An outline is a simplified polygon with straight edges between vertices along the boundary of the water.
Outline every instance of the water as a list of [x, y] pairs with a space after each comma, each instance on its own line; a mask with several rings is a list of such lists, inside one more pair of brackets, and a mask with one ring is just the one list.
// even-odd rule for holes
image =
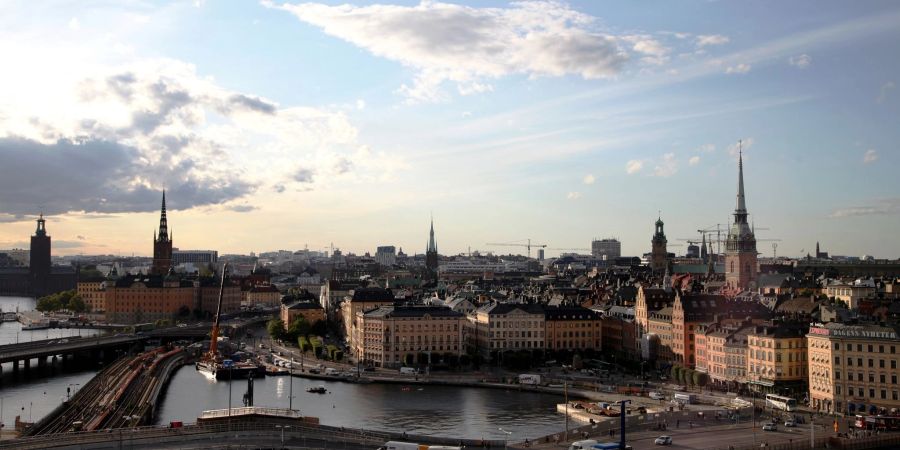
[[[509, 390], [432, 386], [410, 387], [405, 391], [403, 385], [385, 384], [358, 384], [304, 379], [295, 377], [293, 381], [294, 407], [305, 415], [318, 417], [323, 424], [348, 427], [474, 439], [503, 439], [509, 437], [498, 428], [513, 432], [512, 439], [534, 438], [560, 431], [564, 428], [564, 417], [556, 412], [555, 404], [563, 401], [558, 396]], [[185, 366], [175, 373], [157, 413], [157, 423], [164, 424], [174, 420], [193, 423], [203, 410], [228, 408], [229, 383], [225, 381], [212, 381], [190, 366]], [[287, 408], [290, 377], [278, 376], [254, 380], [254, 405]], [[231, 386], [232, 407], [243, 406], [242, 398], [247, 386], [247, 380], [235, 380]], [[329, 390], [328, 394], [305, 393], [305, 388], [323, 385]]]
[[[21, 367], [18, 373], [13, 372], [11, 363], [2, 364], [0, 379], [0, 419], [4, 429], [12, 429], [17, 415], [24, 421], [37, 421], [58, 406], [65, 399], [67, 387], [74, 392], [92, 378], [97, 371], [93, 364], [77, 361], [64, 367], [59, 364], [49, 364], [43, 368], [38, 368], [36, 362], [32, 360], [32, 368], [26, 373]], [[89, 329], [62, 329], [24, 330], [19, 322], [1, 322], [0, 327], [0, 345], [37, 340], [76, 336], [96, 336], [101, 331]], [[34, 309], [36, 302], [34, 298], [20, 297], [0, 297], [0, 307], [4, 312], [29, 311]]]

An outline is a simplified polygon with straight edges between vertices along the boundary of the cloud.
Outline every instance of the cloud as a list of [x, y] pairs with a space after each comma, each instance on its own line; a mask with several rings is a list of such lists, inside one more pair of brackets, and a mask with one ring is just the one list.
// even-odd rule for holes
[[273, 190], [277, 193], [283, 193], [286, 189], [285, 185], [283, 184], [277, 184], [273, 186]]
[[689, 160], [689, 165], [692, 166], [696, 166], [700, 161], [700, 156], [692, 156]]
[[588, 174], [583, 177], [583, 183], [587, 185], [591, 185], [595, 183], [596, 179], [595, 178], [592, 174]]
[[665, 153], [657, 164], [654, 169], [654, 176], [664, 177], [668, 177], [673, 175], [678, 171], [677, 165], [677, 161], [674, 153]]
[[77, 17], [73, 17], [69, 20], [68, 25], [69, 29], [73, 30], [74, 31], [78, 31], [81, 29], [80, 22]]
[[[411, 7], [379, 4], [358, 7], [350, 5], [331, 6], [315, 3], [275, 5], [271, 2], [262, 2], [267, 6], [288, 11], [302, 21], [321, 28], [326, 33], [365, 49], [377, 56], [396, 61], [417, 71], [412, 85], [403, 84], [398, 91], [412, 101], [440, 101], [448, 97], [440, 88], [446, 82], [454, 82], [462, 95], [492, 90], [489, 80], [515, 74], [533, 77], [575, 75], [587, 79], [611, 78], [620, 73], [630, 56], [622, 44], [627, 42], [619, 37], [599, 30], [594, 17], [572, 10], [565, 4], [549, 1], [517, 2], [506, 8], [479, 8], [429, 1]], [[661, 53], [661, 46], [645, 38], [639, 43], [631, 42], [634, 52], [648, 54]]]
[[78, 235], [75, 237], [79, 240], [86, 240], [86, 237], [82, 235]]
[[727, 36], [719, 35], [698, 35], [696, 38], [696, 44], [698, 48], [709, 46], [722, 45], [727, 43], [731, 40]]
[[362, 99], [357, 99], [355, 103], [356, 109], [362, 111], [360, 110], [364, 110], [366, 107], [366, 102]]
[[638, 173], [643, 169], [644, 164], [644, 160], [629, 160], [626, 165], [626, 173], [630, 175]]
[[875, 101], [878, 103], [883, 103], [887, 98], [890, 93], [895, 87], [895, 83], [892, 81], [888, 81], [881, 86], [879, 94]]
[[834, 210], [829, 216], [831, 218], [841, 218], [859, 216], [884, 215], [893, 215], [900, 214], [900, 198], [890, 198], [877, 200], [874, 205], [854, 206]]
[[714, 144], [708, 143], [700, 146], [695, 149], [696, 152], [711, 153], [715, 152], [716, 148]]
[[864, 164], [868, 164], [874, 162], [878, 160], [879, 156], [877, 151], [873, 149], [868, 149], [865, 153], [863, 157], [863, 162]]
[[314, 170], [307, 168], [300, 168], [293, 174], [293, 180], [305, 184], [312, 183], [315, 174]]
[[[8, 74], [0, 89], [0, 183], [0, 202], [4, 213], [14, 216], [33, 213], [42, 206], [48, 214], [79, 212], [107, 214], [156, 210], [161, 188], [169, 186], [171, 208], [183, 209], [225, 203], [250, 195], [262, 187], [283, 192], [286, 182], [302, 184], [307, 189], [327, 186], [337, 173], [343, 183], [384, 181], [408, 167], [402, 159], [384, 152], [373, 152], [357, 141], [357, 131], [343, 112], [302, 106], [283, 107], [253, 94], [233, 91], [217, 85], [211, 77], [197, 75], [195, 67], [177, 60], [128, 57], [120, 63], [96, 63], [54, 48], [20, 49], [0, 42], [0, 50], [9, 50], [9, 61], [55, 61], [71, 70], [53, 72], [50, 78], [39, 63], [20, 64], [21, 70]], [[298, 158], [317, 176], [314, 182], [294, 180]]]
[[232, 205], [227, 207], [228, 210], [235, 212], [243, 213], [246, 212], [250, 212], [258, 209], [257, 207], [252, 205], [246, 204], [240, 204], [236, 205]]
[[568, 192], [566, 198], [569, 200], [575, 200], [579, 199], [581, 195], [580, 192], [574, 191], [570, 192]]
[[205, 175], [192, 170], [193, 161], [187, 158], [174, 165], [164, 163], [156, 164], [142, 160], [141, 150], [125, 144], [98, 139], [60, 140], [50, 145], [24, 138], [0, 138], [0, 154], [5, 162], [0, 167], [0, 198], [5, 213], [18, 214], [30, 214], [41, 208], [47, 216], [76, 211], [107, 213], [155, 211], [159, 206], [160, 190], [136, 181], [149, 177], [166, 180], [170, 208], [182, 209], [219, 203], [243, 196], [253, 191], [254, 185], [228, 173]]
[[805, 54], [800, 54], [802, 55], [792, 56], [788, 59], [788, 63], [793, 66], [803, 69], [807, 68], [811, 63], [812, 59], [809, 55]]
[[727, 74], [744, 74], [750, 71], [752, 65], [741, 63], [734, 66], [728, 66], [725, 72]]

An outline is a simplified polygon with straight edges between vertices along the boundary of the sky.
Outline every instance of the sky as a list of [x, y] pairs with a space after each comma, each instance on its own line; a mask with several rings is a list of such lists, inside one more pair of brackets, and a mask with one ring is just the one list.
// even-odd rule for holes
[[176, 248], [238, 253], [301, 249], [373, 252], [378, 245], [396, 245], [408, 253], [424, 253], [431, 216], [442, 255], [471, 251], [524, 252], [524, 248], [491, 246], [486, 243], [531, 241], [555, 249], [588, 249], [593, 238], [617, 237], [626, 255], [649, 253], [654, 221], [661, 216], [672, 251], [683, 254], [688, 239], [699, 239], [698, 230], [727, 225], [735, 205], [738, 141], [743, 149], [747, 205], [762, 255], [799, 256], [820, 248], [836, 255], [900, 258], [900, 138], [900, 5], [892, 1], [845, 1], [447, 2], [115, 1], [7, 0], [0, 9], [0, 249], [26, 246], [42, 211], [57, 255], [90, 254], [151, 255], [162, 189], [167, 189], [168, 220]]

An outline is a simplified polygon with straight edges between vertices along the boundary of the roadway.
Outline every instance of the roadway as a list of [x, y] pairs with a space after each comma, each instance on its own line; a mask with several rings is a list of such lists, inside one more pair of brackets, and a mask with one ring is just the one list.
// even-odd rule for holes
[[142, 336], [128, 335], [117, 335], [113, 336], [81, 337], [73, 337], [35, 341], [26, 343], [10, 344], [0, 346], [0, 363], [12, 362], [65, 354], [71, 354], [82, 351], [100, 348], [120, 346], [137, 342], [146, 339]]

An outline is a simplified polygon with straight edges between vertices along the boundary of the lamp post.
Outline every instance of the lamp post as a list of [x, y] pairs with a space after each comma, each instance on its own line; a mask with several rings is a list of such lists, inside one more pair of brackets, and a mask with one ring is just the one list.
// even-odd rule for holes
[[275, 425], [275, 429], [280, 429], [281, 433], [281, 447], [284, 448], [284, 433], [285, 429], [287, 429], [291, 428], [291, 426], [285, 425]]
[[513, 433], [514, 432], [505, 430], [501, 427], [497, 429], [507, 435], [507, 437], [504, 441], [504, 450], [508, 449], [508, 441], [511, 440], [511, 437]]
[[79, 384], [81, 383], [69, 383], [67, 387], [67, 394], [66, 401], [69, 401], [71, 396], [71, 391], [72, 387], [81, 385]]
[[292, 405], [293, 393], [292, 395], [293, 365], [293, 355], [292, 355], [290, 360], [289, 373], [289, 410], [293, 411]]

